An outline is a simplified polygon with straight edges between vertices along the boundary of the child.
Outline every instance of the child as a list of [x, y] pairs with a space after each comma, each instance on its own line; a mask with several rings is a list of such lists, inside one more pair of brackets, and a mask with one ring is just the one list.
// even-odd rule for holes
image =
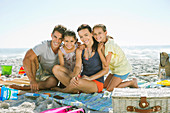
[[133, 80], [124, 82], [121, 82], [127, 78], [131, 70], [131, 66], [128, 61], [124, 53], [120, 47], [115, 43], [113, 38], [108, 36], [107, 35], [106, 26], [101, 24], [100, 24], [93, 26], [93, 35], [97, 42], [98, 41], [99, 43], [98, 48], [98, 52], [100, 56], [102, 62], [104, 66], [109, 66], [110, 71], [111, 69], [111, 74], [109, 74], [104, 83], [104, 89], [105, 87], [108, 91], [112, 91], [115, 88], [123, 88], [128, 86], [138, 88], [137, 81], [134, 77]]
[[[67, 76], [69, 72], [70, 73], [73, 72], [74, 67], [76, 62], [76, 56], [75, 52], [76, 54], [77, 43], [76, 45], [77, 41], [76, 35], [74, 31], [67, 30], [67, 32], [66, 30], [63, 36], [63, 41], [64, 43], [60, 48], [58, 52], [60, 65], [55, 65], [53, 68], [53, 73], [58, 80], [66, 86], [69, 82], [71, 77]], [[64, 79], [62, 79], [63, 77], [64, 75]], [[64, 73], [66, 74], [63, 74]]]
[[77, 47], [77, 43], [76, 45], [77, 40], [75, 32], [67, 30], [64, 34], [63, 36], [63, 40], [64, 44], [60, 47], [59, 53], [58, 51], [59, 57], [60, 65], [65, 67], [70, 70], [73, 71], [75, 64], [76, 60], [76, 56], [75, 51]]

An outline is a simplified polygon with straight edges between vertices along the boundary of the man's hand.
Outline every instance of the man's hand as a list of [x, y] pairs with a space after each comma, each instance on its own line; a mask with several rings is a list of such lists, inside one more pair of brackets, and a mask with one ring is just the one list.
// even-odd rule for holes
[[39, 87], [37, 82], [35, 81], [31, 81], [30, 83], [30, 87], [32, 92], [37, 92], [35, 91], [39, 90]]

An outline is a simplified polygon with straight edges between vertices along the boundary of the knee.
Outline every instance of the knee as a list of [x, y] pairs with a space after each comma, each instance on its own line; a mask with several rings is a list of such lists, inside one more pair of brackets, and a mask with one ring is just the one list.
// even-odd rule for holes
[[58, 84], [58, 80], [54, 77], [50, 77], [47, 79], [46, 88], [50, 88], [54, 87]]
[[106, 90], [110, 92], [114, 90], [114, 88], [117, 88], [115, 87], [107, 87]]
[[53, 74], [54, 73], [60, 70], [60, 65], [55, 65], [52, 69]]
[[106, 90], [110, 92], [114, 90], [114, 88], [117, 88], [117, 86], [110, 86], [110, 85], [106, 87]]
[[80, 87], [84, 85], [84, 83], [82, 79], [78, 79], [77, 82], [77, 84], [78, 82], [77, 87]]

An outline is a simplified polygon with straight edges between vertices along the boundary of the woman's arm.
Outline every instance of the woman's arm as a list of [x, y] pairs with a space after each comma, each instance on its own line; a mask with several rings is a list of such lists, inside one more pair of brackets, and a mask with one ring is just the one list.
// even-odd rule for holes
[[58, 53], [60, 65], [63, 66], [64, 66], [64, 55], [60, 49], [59, 49]]
[[81, 77], [84, 79], [89, 80], [94, 80], [99, 78], [105, 75], [109, 72], [109, 67], [103, 67], [103, 69], [97, 73], [89, 77], [85, 75], [86, 76]]

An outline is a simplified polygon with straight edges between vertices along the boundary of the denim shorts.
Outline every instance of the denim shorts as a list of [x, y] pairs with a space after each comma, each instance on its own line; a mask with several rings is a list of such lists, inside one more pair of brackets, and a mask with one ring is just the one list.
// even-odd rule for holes
[[128, 76], [130, 73], [128, 73], [124, 75], [120, 75], [114, 74], [115, 77], [118, 77], [122, 79], [123, 80], [125, 80]]

